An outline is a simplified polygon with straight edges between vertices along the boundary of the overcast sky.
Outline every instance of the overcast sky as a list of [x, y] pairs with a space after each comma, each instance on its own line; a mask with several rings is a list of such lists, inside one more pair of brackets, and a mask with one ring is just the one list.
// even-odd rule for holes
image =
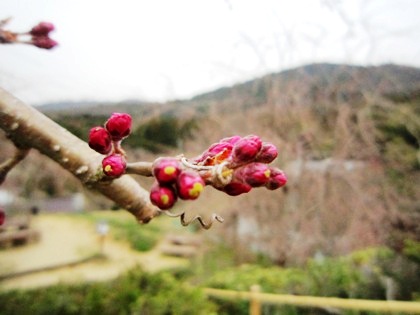
[[56, 31], [50, 36], [59, 42], [59, 46], [50, 51], [24, 45], [0, 45], [0, 85], [30, 104], [35, 105], [45, 102], [68, 100], [90, 100], [113, 101], [136, 99], [163, 101], [178, 98], [186, 98], [223, 86], [252, 79], [270, 72], [275, 72], [313, 62], [327, 62], [372, 65], [391, 63], [420, 67], [420, 1], [416, 0], [190, 0], [119, 0], [0, 0], [0, 19], [13, 17], [7, 28], [17, 31], [25, 31], [41, 21], [50, 21], [56, 25]]

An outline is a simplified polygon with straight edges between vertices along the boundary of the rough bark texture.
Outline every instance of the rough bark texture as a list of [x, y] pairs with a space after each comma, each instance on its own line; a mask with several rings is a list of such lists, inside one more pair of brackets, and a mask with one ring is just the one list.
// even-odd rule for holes
[[113, 180], [105, 177], [101, 171], [101, 164], [102, 156], [91, 149], [87, 144], [47, 117], [32, 107], [25, 104], [4, 90], [0, 88], [0, 128], [4, 130], [9, 139], [19, 148], [33, 148], [55, 161], [79, 179], [85, 187], [98, 191], [134, 215], [141, 223], [147, 223], [160, 212], [149, 202], [149, 193], [138, 184], [134, 179], [127, 175]]

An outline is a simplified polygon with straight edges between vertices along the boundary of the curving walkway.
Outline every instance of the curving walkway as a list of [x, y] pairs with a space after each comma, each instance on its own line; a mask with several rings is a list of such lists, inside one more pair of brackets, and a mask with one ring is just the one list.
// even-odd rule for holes
[[[0, 280], [0, 289], [5, 290], [19, 288], [29, 288], [52, 285], [60, 283], [74, 283], [88, 281], [99, 281], [112, 279], [124, 272], [137, 266], [147, 271], [153, 272], [158, 270], [175, 268], [187, 265], [189, 261], [184, 258], [164, 256], [160, 248], [165, 245], [165, 239], [152, 250], [148, 252], [142, 253], [132, 250], [128, 244], [114, 239], [109, 234], [105, 241], [103, 249], [103, 258], [97, 257], [100, 250], [99, 238], [94, 225], [81, 220], [77, 220], [61, 215], [41, 215], [32, 219], [31, 226], [41, 232], [41, 240], [37, 243], [15, 248], [0, 251]], [[40, 271], [43, 267], [47, 271]]]

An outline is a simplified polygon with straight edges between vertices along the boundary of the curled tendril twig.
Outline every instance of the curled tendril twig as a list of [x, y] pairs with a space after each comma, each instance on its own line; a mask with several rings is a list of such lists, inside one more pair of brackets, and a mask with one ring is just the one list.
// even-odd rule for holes
[[173, 218], [178, 217], [180, 217], [180, 221], [183, 226], [187, 226], [191, 224], [192, 222], [197, 221], [199, 222], [201, 226], [205, 229], [210, 229], [214, 222], [217, 221], [221, 223], [225, 222], [224, 221], [223, 217], [220, 216], [214, 213], [212, 215], [210, 220], [211, 221], [206, 223], [200, 215], [197, 215], [193, 217], [193, 218], [189, 220], [185, 220], [185, 216], [186, 212], [185, 211], [178, 214], [175, 214], [168, 211], [160, 211], [162, 212], [168, 216]]

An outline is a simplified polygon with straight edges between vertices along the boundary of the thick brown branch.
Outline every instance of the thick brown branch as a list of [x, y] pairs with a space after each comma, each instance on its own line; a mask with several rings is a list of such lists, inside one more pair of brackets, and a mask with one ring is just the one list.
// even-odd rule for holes
[[149, 201], [148, 192], [139, 185], [134, 179], [127, 175], [115, 180], [111, 180], [105, 177], [101, 171], [101, 162], [102, 156], [90, 149], [87, 144], [41, 113], [34, 108], [23, 103], [4, 90], [0, 88], [0, 128], [4, 130], [10, 139], [17, 147], [34, 148], [58, 163], [81, 181], [87, 187], [98, 191], [129, 211], [141, 222], [145, 223], [149, 221], [160, 212]]

